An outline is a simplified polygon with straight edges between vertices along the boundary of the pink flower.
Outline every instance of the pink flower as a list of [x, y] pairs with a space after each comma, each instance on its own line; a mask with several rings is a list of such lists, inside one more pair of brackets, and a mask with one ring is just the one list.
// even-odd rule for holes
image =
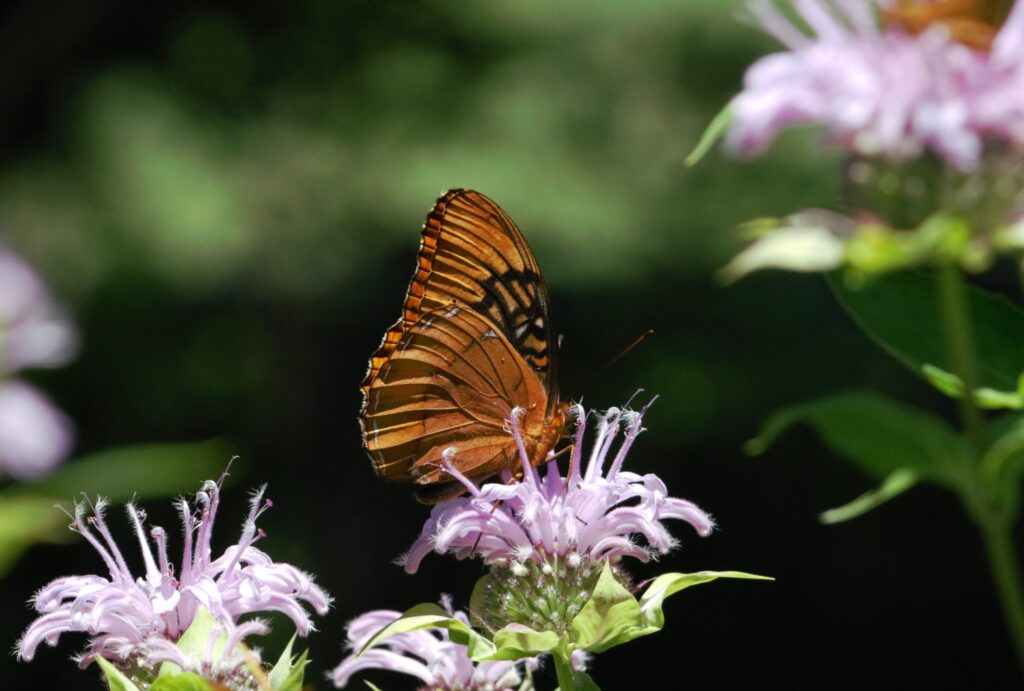
[[[645, 561], [658, 554], [665, 554], [678, 544], [662, 522], [673, 519], [689, 522], [702, 537], [711, 533], [714, 524], [711, 517], [691, 502], [670, 496], [664, 483], [654, 474], [641, 475], [622, 470], [627, 453], [642, 428], [643, 411], [611, 409], [598, 418], [597, 433], [584, 470], [584, 437], [586, 417], [581, 406], [576, 406], [577, 429], [567, 477], [561, 474], [555, 461], [550, 461], [542, 471], [532, 468], [522, 452], [523, 482], [489, 482], [478, 488], [448, 464], [447, 471], [464, 483], [470, 495], [435, 506], [419, 537], [404, 558], [405, 569], [414, 573], [428, 552], [451, 553], [460, 559], [480, 555], [486, 564], [517, 569], [525, 564], [544, 565], [552, 558], [574, 570], [584, 562], [617, 561], [626, 556]], [[508, 426], [521, 443], [519, 420], [524, 411], [516, 409]], [[612, 451], [621, 430], [622, 442]]]
[[[423, 630], [397, 634], [359, 655], [358, 654], [375, 634], [401, 616], [400, 611], [376, 610], [360, 615], [347, 626], [347, 641], [351, 654], [326, 676], [339, 688], [344, 688], [353, 675], [371, 669], [387, 670], [417, 677], [424, 684], [419, 689], [434, 691], [496, 691], [519, 688], [523, 680], [521, 673], [524, 665], [535, 670], [537, 663], [534, 658], [517, 661], [474, 662], [468, 657], [466, 648], [449, 640], [447, 632], [442, 630]], [[464, 612], [453, 612], [448, 597], [441, 602], [451, 615], [468, 624], [468, 620]]]
[[34, 388], [16, 379], [0, 380], [0, 470], [19, 480], [30, 480], [44, 476], [54, 469], [70, 453], [73, 437], [72, 424], [66, 416], [49, 403], [45, 397]]
[[47, 474], [67, 456], [71, 449], [73, 434], [71, 422], [42, 395], [32, 387], [9, 377], [23, 368], [59, 366], [69, 360], [78, 344], [74, 329], [54, 302], [41, 278], [20, 258], [0, 246], [0, 471], [20, 480], [31, 480]]
[[[256, 528], [256, 519], [271, 505], [262, 488], [253, 494], [241, 537], [217, 558], [212, 557], [211, 538], [219, 502], [220, 483], [207, 481], [192, 504], [183, 499], [176, 504], [184, 527], [184, 548], [177, 574], [168, 556], [166, 531], [154, 526], [146, 536], [144, 512], [130, 503], [126, 509], [139, 543], [145, 571], [138, 579], [133, 576], [104, 519], [105, 501], [100, 499], [90, 507], [84, 501], [76, 505], [71, 528], [91, 543], [105, 563], [110, 576], [91, 575], [69, 576], [56, 579], [36, 593], [32, 601], [40, 616], [29, 626], [16, 646], [21, 659], [31, 660], [41, 642], [55, 645], [62, 633], [83, 632], [90, 636], [87, 648], [78, 658], [84, 668], [99, 654], [123, 669], [142, 667], [152, 669], [163, 662], [172, 661], [183, 669], [216, 675], [233, 673], [244, 661], [237, 651], [239, 643], [249, 635], [267, 633], [267, 624], [261, 620], [239, 621], [244, 615], [275, 610], [289, 616], [302, 637], [314, 629], [305, 606], [325, 615], [331, 598], [307, 574], [288, 564], [276, 563], [254, 545], [264, 534]], [[227, 640], [221, 658], [200, 660], [190, 659], [174, 646], [202, 606], [218, 624], [211, 636]], [[221, 646], [209, 645], [211, 652]]]
[[743, 90], [733, 99], [727, 143], [741, 153], [758, 153], [770, 144], [783, 128], [809, 124], [822, 126], [831, 141], [858, 154], [904, 160], [932, 152], [954, 168], [966, 171], [976, 169], [988, 144], [1001, 144], [1016, 147], [1024, 143], [1024, 2], [1016, 2], [988, 52], [954, 41], [944, 25], [936, 24], [917, 36], [896, 27], [880, 28], [875, 16], [882, 0], [792, 0], [794, 9], [811, 31], [810, 36], [781, 14], [769, 0], [755, 0], [749, 7], [767, 31], [789, 49], [760, 59], [746, 71]]

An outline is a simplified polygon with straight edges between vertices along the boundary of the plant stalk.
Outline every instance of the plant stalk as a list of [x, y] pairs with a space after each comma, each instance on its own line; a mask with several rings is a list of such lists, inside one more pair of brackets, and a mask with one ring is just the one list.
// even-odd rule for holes
[[554, 661], [556, 676], [559, 686], [559, 691], [575, 691], [576, 687], [574, 675], [570, 659], [562, 656], [556, 651], [552, 656]]
[[[964, 427], [973, 444], [977, 463], [981, 461], [987, 448], [987, 440], [982, 416], [974, 397], [978, 382], [974, 334], [963, 281], [958, 267], [953, 262], [945, 262], [938, 268], [937, 285], [940, 312], [948, 354], [955, 374], [960, 378], [964, 391], [958, 402]], [[1024, 595], [1018, 558], [1013, 540], [1012, 523], [983, 500], [983, 511], [971, 513], [982, 534], [991, 569], [1013, 640], [1019, 666], [1024, 674]]]
[[1019, 666], [1024, 674], [1024, 593], [1020, 569], [1014, 546], [1012, 525], [993, 517], [987, 517], [982, 520], [980, 527], [983, 534], [986, 549], [997, 588], [1002, 601], [1005, 616], [1015, 644], [1015, 650]]
[[963, 388], [963, 395], [957, 399], [961, 418], [974, 447], [977, 458], [981, 458], [987, 447], [987, 441], [983, 421], [974, 396], [978, 383], [974, 335], [963, 282], [959, 269], [954, 263], [946, 261], [940, 265], [937, 275], [939, 307], [947, 350], [954, 373], [960, 378]]

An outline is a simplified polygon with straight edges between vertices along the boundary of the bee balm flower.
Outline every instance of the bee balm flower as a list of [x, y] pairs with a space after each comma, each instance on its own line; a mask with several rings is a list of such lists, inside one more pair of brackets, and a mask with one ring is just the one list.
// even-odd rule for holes
[[[710, 534], [714, 525], [711, 517], [691, 502], [670, 496], [664, 483], [655, 474], [641, 475], [623, 470], [624, 459], [642, 427], [643, 411], [611, 409], [598, 419], [597, 433], [584, 468], [584, 438], [586, 416], [581, 406], [574, 407], [578, 428], [566, 477], [561, 474], [555, 461], [550, 461], [542, 471], [531, 467], [523, 446], [519, 426], [520, 409], [514, 411], [508, 426], [520, 443], [523, 478], [520, 483], [490, 482], [478, 488], [449, 464], [446, 471], [463, 482], [469, 495], [436, 506], [417, 540], [404, 558], [405, 569], [412, 574], [429, 551], [465, 558], [479, 555], [491, 568], [485, 592], [485, 611], [479, 613], [493, 629], [500, 628], [510, 621], [561, 632], [590, 597], [605, 561], [611, 564], [618, 580], [628, 579], [618, 563], [625, 557], [646, 561], [678, 545], [663, 523], [668, 520], [687, 521], [702, 537]], [[523, 584], [528, 584], [534, 595], [524, 594]], [[614, 446], [621, 431], [622, 442]]]
[[53, 301], [45, 284], [35, 271], [19, 257], [0, 246], [0, 472], [21, 480], [31, 480], [46, 474], [62, 461], [70, 451], [73, 436], [71, 422], [40, 393], [28, 385], [9, 376], [25, 368], [59, 366], [70, 358], [77, 344], [77, 338], [73, 327]]
[[793, 0], [793, 7], [810, 32], [805, 32], [767, 0], [752, 2], [749, 7], [762, 26], [789, 49], [760, 59], [746, 71], [743, 91], [733, 99], [727, 143], [744, 154], [762, 151], [782, 129], [796, 125], [820, 125], [831, 141], [861, 156], [906, 160], [931, 152], [953, 168], [965, 171], [976, 169], [989, 145], [1019, 147], [1024, 141], [1024, 3], [1017, 1], [988, 51], [956, 41], [947, 24], [938, 20], [916, 35], [894, 22], [882, 27], [875, 16], [890, 4], [875, 0]]
[[[349, 624], [347, 630], [348, 646], [353, 652], [327, 676], [339, 688], [345, 688], [354, 674], [374, 669], [396, 672], [419, 678], [423, 685], [421, 689], [431, 691], [497, 691], [520, 688], [523, 681], [522, 674], [524, 667], [535, 668], [535, 659], [515, 662], [508, 661], [474, 662], [468, 657], [466, 648], [451, 641], [446, 630], [421, 630], [397, 634], [359, 654], [374, 635], [401, 616], [400, 611], [378, 610], [360, 615]], [[445, 597], [443, 605], [450, 615], [467, 624], [469, 620], [463, 612], [452, 612], [450, 601]]]
[[[192, 504], [183, 499], [177, 505], [183, 523], [184, 549], [177, 573], [169, 560], [166, 531], [156, 526], [146, 536], [144, 512], [129, 503], [127, 509], [145, 565], [145, 574], [134, 578], [104, 519], [105, 502], [101, 500], [90, 506], [83, 502], [76, 504], [71, 529], [81, 534], [99, 553], [110, 575], [83, 575], [58, 578], [35, 594], [32, 602], [40, 616], [30, 625], [16, 646], [20, 658], [31, 661], [40, 643], [56, 644], [62, 633], [81, 632], [90, 635], [88, 646], [78, 658], [83, 668], [101, 655], [124, 673], [143, 680], [153, 677], [161, 663], [169, 662], [213, 680], [235, 681], [246, 674], [245, 667], [256, 651], [240, 652], [240, 645], [247, 636], [268, 632], [265, 621], [241, 618], [258, 612], [277, 611], [289, 616], [301, 637], [314, 629], [306, 607], [325, 615], [331, 598], [307, 574], [288, 564], [277, 563], [254, 545], [264, 534], [256, 528], [256, 519], [271, 505], [262, 488], [253, 494], [240, 539], [214, 559], [210, 541], [220, 497], [220, 483], [207, 481]], [[196, 618], [203, 607], [215, 622], [205, 658], [186, 655], [175, 645]]]

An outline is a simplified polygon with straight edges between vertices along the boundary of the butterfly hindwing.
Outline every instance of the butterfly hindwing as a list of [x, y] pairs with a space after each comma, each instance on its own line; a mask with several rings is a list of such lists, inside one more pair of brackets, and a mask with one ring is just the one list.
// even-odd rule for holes
[[451, 448], [450, 460], [459, 471], [469, 477], [484, 477], [514, 464], [516, 457], [515, 442], [505, 427], [513, 406], [523, 406], [528, 412], [524, 427], [543, 426], [548, 397], [535, 373], [507, 339], [485, 316], [453, 304], [424, 313], [401, 337], [369, 387], [362, 421], [366, 446], [377, 473], [385, 478], [426, 484], [452, 479], [444, 474], [441, 464], [443, 452]]

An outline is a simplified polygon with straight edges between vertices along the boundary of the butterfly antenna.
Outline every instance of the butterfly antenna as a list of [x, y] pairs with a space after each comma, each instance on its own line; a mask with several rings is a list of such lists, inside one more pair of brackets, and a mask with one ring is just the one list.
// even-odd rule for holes
[[583, 385], [584, 387], [599, 375], [603, 373], [633, 350], [654, 333], [654, 329], [647, 329], [624, 349], [587, 378]]

